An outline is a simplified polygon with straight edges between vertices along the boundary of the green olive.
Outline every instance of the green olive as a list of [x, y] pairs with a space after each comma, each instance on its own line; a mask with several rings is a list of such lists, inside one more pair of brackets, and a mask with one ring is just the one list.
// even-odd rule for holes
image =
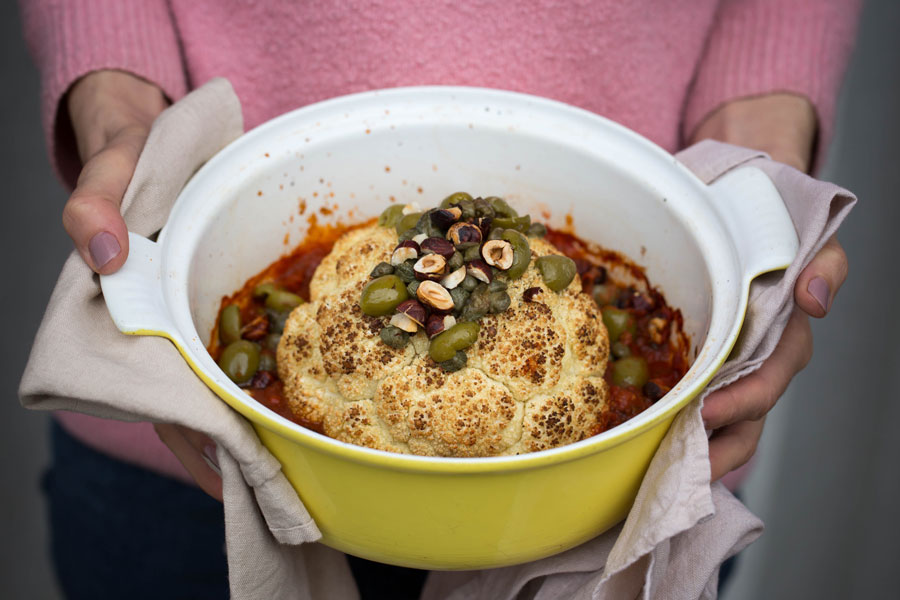
[[620, 341], [616, 341], [611, 344], [611, 351], [614, 357], [618, 359], [630, 356], [631, 355], [631, 351], [628, 345]]
[[395, 225], [395, 229], [398, 234], [402, 234], [407, 231], [415, 227], [418, 223], [423, 213], [419, 212], [404, 215]]
[[384, 227], [395, 227], [402, 217], [403, 205], [395, 204], [386, 208], [381, 214], [378, 219], [378, 225]]
[[362, 290], [360, 301], [360, 308], [364, 314], [371, 316], [385, 316], [391, 314], [398, 305], [409, 297], [405, 283], [395, 275], [386, 275], [370, 281]]
[[396, 349], [402, 349], [410, 342], [410, 335], [406, 332], [397, 327], [389, 325], [381, 329], [380, 336], [383, 342], [390, 347]]
[[457, 324], [433, 338], [429, 348], [429, 355], [435, 362], [440, 363], [452, 359], [455, 355], [457, 351], [462, 350], [474, 344], [477, 339], [479, 330], [479, 325], [474, 322], [462, 322]]
[[299, 295], [283, 290], [276, 289], [267, 295], [265, 301], [266, 308], [279, 312], [288, 312], [297, 306], [303, 303], [303, 299]]
[[641, 389], [649, 378], [649, 372], [647, 363], [644, 358], [636, 356], [629, 356], [615, 361], [613, 364], [612, 379], [613, 384], [622, 387], [629, 386]]
[[618, 290], [614, 285], [606, 284], [595, 284], [593, 291], [593, 297], [596, 303], [602, 307], [611, 304], [615, 301], [618, 294]]
[[518, 217], [517, 211], [510, 206], [503, 198], [492, 196], [486, 199], [494, 210], [496, 217]]
[[268, 333], [263, 339], [263, 345], [265, 348], [274, 352], [276, 351], [282, 336], [282, 334], [278, 333]]
[[545, 225], [541, 223], [532, 223], [529, 227], [526, 234], [530, 237], [545, 237], [547, 233], [547, 229]]
[[607, 306], [602, 309], [602, 316], [604, 324], [607, 329], [611, 343], [618, 341], [622, 334], [626, 331], [633, 333], [637, 330], [634, 318], [629, 312], [612, 306]]
[[260, 347], [255, 343], [245, 340], [239, 340], [230, 344], [225, 348], [220, 356], [218, 363], [220, 367], [231, 380], [239, 384], [248, 382], [257, 371], [260, 360]]
[[531, 225], [531, 219], [530, 215], [525, 215], [521, 217], [505, 217], [495, 218], [492, 223], [492, 227], [497, 227], [505, 229], [513, 229], [522, 233], [526, 233]]
[[240, 310], [237, 305], [232, 304], [225, 307], [220, 314], [219, 329], [219, 340], [221, 344], [229, 344], [238, 340], [241, 338], [241, 321]]
[[465, 352], [461, 350], [458, 350], [451, 359], [439, 363], [439, 366], [444, 370], [448, 372], [454, 372], [464, 368], [467, 364], [467, 356]]
[[440, 204], [440, 208], [445, 209], [450, 207], [451, 205], [458, 204], [465, 200], [472, 201], [472, 196], [465, 192], [456, 192], [446, 197]]
[[278, 289], [274, 284], [270, 282], [266, 282], [258, 285], [254, 288], [252, 294], [254, 298], [265, 298], [271, 293]]
[[277, 368], [276, 359], [274, 355], [270, 352], [264, 351], [260, 355], [258, 369], [260, 371], [265, 371], [276, 372]]
[[562, 291], [571, 283], [575, 276], [577, 271], [576, 266], [573, 260], [567, 257], [558, 255], [548, 255], [540, 257], [536, 261], [536, 265], [547, 287], [556, 292]]
[[510, 268], [505, 271], [506, 275], [509, 279], [517, 279], [523, 275], [527, 269], [531, 261], [531, 252], [530, 245], [527, 238], [521, 233], [512, 229], [503, 229], [502, 239], [509, 242], [513, 249], [513, 262]]

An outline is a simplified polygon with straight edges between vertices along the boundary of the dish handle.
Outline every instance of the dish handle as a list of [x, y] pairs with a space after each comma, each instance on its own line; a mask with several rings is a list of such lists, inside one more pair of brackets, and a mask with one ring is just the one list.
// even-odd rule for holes
[[160, 245], [134, 233], [129, 232], [129, 254], [123, 266], [113, 274], [100, 276], [100, 284], [108, 310], [117, 328], [124, 333], [134, 335], [156, 335], [173, 339], [175, 328], [164, 301], [161, 280], [161, 252]]
[[713, 197], [713, 206], [723, 221], [737, 249], [742, 271], [747, 281], [761, 274], [786, 268], [796, 257], [799, 246], [799, 240], [793, 223], [781, 196], [768, 176], [760, 169], [748, 166], [736, 169], [725, 174], [709, 186]]

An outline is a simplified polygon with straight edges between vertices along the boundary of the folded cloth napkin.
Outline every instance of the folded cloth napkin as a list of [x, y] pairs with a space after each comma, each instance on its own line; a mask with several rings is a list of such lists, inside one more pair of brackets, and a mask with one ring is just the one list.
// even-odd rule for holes
[[[176, 423], [206, 433], [216, 441], [222, 475], [230, 588], [233, 599], [350, 599], [359, 597], [344, 555], [315, 542], [321, 533], [281, 472], [279, 464], [262, 445], [249, 424], [203, 385], [169, 342], [160, 338], [121, 335], [112, 323], [103, 301], [98, 280], [75, 252], [65, 264], [33, 346], [20, 389], [21, 403], [30, 409], [78, 411], [105, 418]], [[679, 414], [655, 455], [631, 512], [621, 525], [591, 541], [553, 557], [518, 566], [480, 571], [431, 573], [422, 596], [427, 599], [584, 598], [715, 598], [719, 564], [757, 538], [763, 525], [720, 484], [710, 485], [708, 446], [697, 399]], [[846, 216], [856, 199], [843, 189], [810, 178], [759, 153], [712, 142], [702, 142], [677, 157], [707, 183], [742, 163], [758, 166], [769, 175], [784, 198], [800, 236], [800, 255], [781, 276], [769, 276], [753, 284], [747, 320], [738, 347], [708, 389], [717, 389], [756, 369], [772, 352], [793, 309], [793, 287], [799, 273]], [[242, 132], [241, 107], [228, 81], [217, 79], [201, 87], [165, 111], [155, 122], [123, 201], [122, 210], [129, 230], [149, 237], [163, 226], [178, 192], [198, 167]]]

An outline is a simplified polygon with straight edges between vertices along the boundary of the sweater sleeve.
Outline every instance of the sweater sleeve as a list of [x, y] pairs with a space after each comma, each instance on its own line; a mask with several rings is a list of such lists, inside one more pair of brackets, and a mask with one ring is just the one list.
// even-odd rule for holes
[[80, 170], [80, 166], [68, 113], [62, 102], [67, 91], [77, 79], [95, 70], [112, 69], [127, 71], [156, 84], [172, 101], [186, 94], [186, 79], [175, 27], [166, 0], [20, 0], [25, 38], [40, 72], [42, 119], [51, 161], [65, 183], [72, 187]]
[[860, 9], [861, 0], [722, 0], [686, 104], [683, 122], [683, 137], [688, 140], [700, 123], [718, 107], [731, 100], [776, 92], [787, 92], [802, 95], [809, 99], [817, 112], [819, 131], [818, 146], [820, 157], [831, 138], [838, 94], [854, 41]]

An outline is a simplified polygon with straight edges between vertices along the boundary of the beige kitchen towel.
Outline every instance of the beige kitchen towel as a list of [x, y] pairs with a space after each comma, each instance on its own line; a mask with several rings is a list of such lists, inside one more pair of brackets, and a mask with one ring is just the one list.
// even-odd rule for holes
[[[74, 252], [65, 265], [37, 336], [20, 389], [22, 404], [30, 408], [72, 410], [107, 418], [177, 423], [205, 433], [216, 441], [222, 473], [230, 586], [233, 599], [329, 598], [338, 600], [358, 598], [344, 555], [315, 542], [321, 534], [281, 472], [279, 464], [260, 443], [251, 426], [200, 382], [170, 343], [160, 338], [121, 335], [108, 316], [96, 277]], [[557, 556], [520, 566], [476, 572], [432, 573], [423, 594], [428, 598], [678, 598], [713, 597], [719, 564], [758, 536], [762, 525], [720, 485], [710, 486], [707, 441], [699, 415], [699, 400], [680, 413], [652, 462], [632, 511], [622, 525], [586, 544]], [[214, 79], [168, 109], [156, 121], [125, 197], [122, 210], [130, 230], [148, 237], [161, 228], [178, 193], [195, 170], [242, 131], [240, 105], [227, 81]], [[739, 163], [750, 160], [767, 170], [784, 196], [801, 236], [801, 257], [781, 280], [754, 289], [747, 329], [760, 335], [743, 334], [736, 362], [723, 369], [723, 377], [738, 377], [769, 355], [791, 309], [790, 281], [844, 217], [855, 199], [843, 190], [814, 180], [736, 148], [704, 143], [679, 156], [707, 182]]]

